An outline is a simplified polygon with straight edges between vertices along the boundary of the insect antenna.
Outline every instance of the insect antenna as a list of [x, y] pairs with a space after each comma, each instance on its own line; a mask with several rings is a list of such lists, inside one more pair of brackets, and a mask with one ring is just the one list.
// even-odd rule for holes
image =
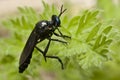
[[68, 9], [64, 9], [63, 11], [63, 5], [62, 5], [60, 10], [60, 14], [57, 16], [59, 17]]

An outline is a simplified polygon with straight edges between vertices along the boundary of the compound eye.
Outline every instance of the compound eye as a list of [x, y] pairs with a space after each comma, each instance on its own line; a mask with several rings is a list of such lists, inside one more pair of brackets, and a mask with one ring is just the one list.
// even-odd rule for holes
[[56, 21], [56, 26], [60, 26], [60, 20], [57, 16]]
[[57, 27], [60, 26], [60, 20], [58, 16], [54, 15], [52, 15], [52, 19], [53, 25]]

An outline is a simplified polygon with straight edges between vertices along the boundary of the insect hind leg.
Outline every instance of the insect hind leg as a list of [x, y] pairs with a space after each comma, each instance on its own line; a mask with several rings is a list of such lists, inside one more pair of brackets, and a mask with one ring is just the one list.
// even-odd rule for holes
[[57, 56], [50, 56], [44, 55], [44, 52], [36, 46], [34, 47], [43, 54], [45, 61], [47, 61], [46, 58], [56, 59], [60, 62], [62, 70], [63, 69], [64, 69], [63, 63], [61, 59]]
[[46, 58], [49, 58], [56, 59], [60, 62], [62, 70], [63, 69], [64, 69], [62, 60], [57, 56], [47, 56], [46, 54], [49, 48], [50, 43], [52, 39], [49, 39], [49, 41], [44, 51], [43, 51], [36, 46], [34, 47], [43, 54], [45, 61], [47, 61]]
[[63, 63], [61, 59], [57, 56], [45, 56], [45, 57], [53, 59], [57, 59], [61, 65], [61, 68], [64, 69]]
[[36, 46], [35, 47], [36, 49], [41, 52], [44, 57], [45, 60], [46, 61], [47, 61], [45, 56], [44, 55], [44, 52]]

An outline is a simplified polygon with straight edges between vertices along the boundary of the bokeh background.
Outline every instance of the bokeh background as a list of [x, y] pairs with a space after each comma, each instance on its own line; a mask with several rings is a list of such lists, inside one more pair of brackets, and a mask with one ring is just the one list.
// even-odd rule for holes
[[[120, 0], [0, 0], [0, 80], [120, 80], [120, 51], [119, 53], [120, 47]], [[65, 65], [65, 70], [61, 70], [57, 61], [53, 60], [47, 61], [47, 64], [44, 60], [41, 54], [36, 50], [34, 50], [33, 58], [32, 59], [31, 63], [27, 69], [23, 74], [18, 73], [19, 57], [21, 53], [26, 41], [36, 22], [43, 19], [47, 19], [50, 20], [51, 15], [54, 13], [58, 14], [59, 9], [62, 4], [64, 4], [65, 8], [67, 8], [66, 12], [61, 19], [63, 28], [61, 30], [66, 34], [72, 37], [71, 41], [66, 39], [66, 41], [70, 42], [70, 46], [69, 44], [67, 48], [63, 43], [63, 45], [58, 43], [52, 43], [51, 46], [50, 50], [47, 54], [58, 55], [62, 59]], [[81, 22], [78, 24], [84, 26], [83, 25], [84, 21], [84, 20], [88, 20], [88, 21], [85, 26], [87, 26], [83, 29], [83, 31], [80, 35], [82, 36], [75, 36], [74, 33], [74, 29], [75, 27], [78, 23], [77, 20]], [[95, 40], [95, 42], [105, 40], [109, 42], [105, 44], [105, 46], [96, 50], [90, 48], [95, 47], [93, 44]], [[87, 37], [89, 33], [93, 36], [89, 35], [88, 40], [91, 40], [90, 36], [91, 37], [95, 36], [91, 42], [87, 42], [86, 37]], [[43, 49], [44, 49], [46, 41], [40, 44], [39, 46]], [[97, 27], [101, 26], [101, 28], [100, 29], [96, 28], [92, 29], [94, 26]], [[99, 39], [99, 34], [104, 36], [103, 37]], [[68, 31], [64, 29], [66, 28], [69, 30]], [[56, 45], [60, 45], [57, 48]], [[70, 26], [70, 27], [66, 27], [64, 26]], [[56, 54], [58, 53], [63, 53], [61, 54]], [[71, 28], [72, 25], [74, 28]], [[92, 15], [91, 17], [88, 15]], [[94, 51], [94, 54], [90, 54], [93, 53]], [[51, 6], [54, 5], [54, 7]], [[53, 11], [51, 10], [54, 9]], [[99, 23], [101, 24], [96, 24]], [[112, 30], [111, 28], [112, 25]], [[103, 34], [102, 32], [103, 29]], [[98, 47], [100, 46], [99, 44]], [[88, 34], [87, 33], [88, 30]]]

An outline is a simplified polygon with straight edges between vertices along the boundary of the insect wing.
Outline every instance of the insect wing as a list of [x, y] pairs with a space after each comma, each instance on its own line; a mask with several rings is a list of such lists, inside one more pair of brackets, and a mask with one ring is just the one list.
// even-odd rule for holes
[[38, 38], [37, 34], [36, 33], [36, 29], [34, 29], [31, 33], [27, 41], [22, 53], [20, 57], [19, 66], [19, 72], [22, 73], [28, 66], [30, 62], [31, 56], [32, 58], [32, 53], [37, 42]]

